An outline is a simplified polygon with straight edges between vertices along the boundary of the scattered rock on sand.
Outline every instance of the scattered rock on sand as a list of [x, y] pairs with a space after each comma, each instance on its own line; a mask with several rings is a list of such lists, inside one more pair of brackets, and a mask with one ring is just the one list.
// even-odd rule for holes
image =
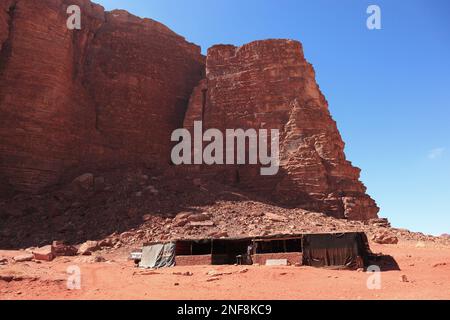
[[374, 234], [372, 238], [372, 239], [375, 243], [382, 244], [397, 244], [399, 240], [398, 239], [395, 235], [391, 234], [388, 232], [379, 232], [375, 234]]
[[90, 255], [94, 252], [100, 249], [99, 245], [97, 241], [88, 241], [84, 243], [83, 243], [78, 250], [78, 254], [83, 255]]
[[108, 248], [113, 247], [116, 241], [115, 240], [111, 238], [107, 238], [107, 239], [102, 240], [99, 242], [99, 246], [101, 247], [105, 247]]
[[34, 260], [45, 261], [52, 261], [54, 258], [53, 250], [51, 245], [46, 246], [32, 251]]
[[205, 281], [208, 282], [218, 281], [221, 279], [217, 277], [212, 277], [214, 278], [210, 278]]
[[268, 212], [269, 213], [265, 213], [265, 217], [272, 221], [277, 222], [286, 222], [287, 220], [287, 218], [283, 216], [275, 214]]
[[194, 213], [188, 212], [181, 212], [176, 215], [175, 220], [181, 220], [186, 219]]
[[34, 255], [30, 253], [31, 254], [25, 254], [17, 256], [16, 256], [12, 259], [16, 262], [27, 262], [33, 260], [34, 256]]
[[10, 282], [14, 280], [14, 276], [12, 275], [0, 275], [0, 281]]
[[409, 282], [409, 281], [406, 275], [402, 275], [400, 278], [400, 281], [405, 283]]
[[65, 245], [63, 241], [54, 241], [52, 245], [53, 253], [56, 256], [54, 257], [70, 256], [74, 256], [76, 255], [78, 250], [77, 249], [76, 247], [69, 245]]
[[194, 214], [187, 217], [187, 220], [190, 222], [201, 222], [209, 220], [212, 217], [207, 213], [203, 213], [201, 214]]
[[210, 233], [209, 232], [209, 237], [211, 237], [215, 239], [224, 238], [228, 237], [229, 236], [227, 232], [223, 231], [224, 232], [220, 231], [214, 231]]
[[183, 272], [185, 273], [181, 272], [174, 272], [173, 275], [184, 276], [193, 276], [193, 273], [188, 271], [189, 272]]
[[201, 221], [195, 222], [191, 222], [190, 225], [194, 227], [213, 227], [215, 225], [213, 221], [208, 220], [206, 221]]
[[188, 222], [188, 220], [186, 219], [178, 219], [180, 220], [175, 219], [173, 223], [173, 226], [176, 227], [181, 227], [185, 226]]
[[122, 232], [124, 233], [120, 234], [119, 239], [122, 241], [124, 241], [128, 239], [133, 238], [134, 234], [133, 232], [128, 231], [126, 232]]
[[81, 263], [91, 264], [98, 263], [107, 262], [107, 261], [103, 256], [99, 255], [93, 255], [91, 256], [81, 257], [76, 259], [76, 262]]
[[433, 265], [433, 269], [434, 268], [440, 267], [447, 266], [447, 263], [445, 262], [441, 263], [438, 263]]
[[153, 275], [157, 275], [161, 274], [159, 272], [151, 271], [142, 271], [138, 272], [133, 272], [133, 276], [135, 275], [144, 276]]
[[93, 263], [97, 263], [106, 262], [108, 261], [102, 256], [98, 255], [97, 256], [93, 256], [93, 260], [92, 258]]
[[210, 270], [212, 271], [208, 271], [207, 274], [208, 276], [215, 277], [227, 275], [231, 275], [234, 273], [230, 272], [219, 272], [215, 270]]

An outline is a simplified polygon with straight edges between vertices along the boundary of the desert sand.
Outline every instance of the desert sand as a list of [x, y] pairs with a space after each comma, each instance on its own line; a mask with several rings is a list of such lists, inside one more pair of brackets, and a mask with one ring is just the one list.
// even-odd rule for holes
[[[276, 300], [281, 299], [311, 300], [320, 299], [348, 299], [355, 300], [364, 299], [450, 299], [450, 247], [427, 243], [418, 247], [415, 241], [402, 241], [396, 245], [382, 245], [370, 243], [373, 251], [392, 255], [402, 270], [381, 272], [381, 290], [371, 290], [367, 289], [367, 280], [371, 274], [360, 271], [318, 269], [309, 267], [225, 266], [200, 266], [178, 267], [156, 270], [142, 270], [134, 267], [133, 263], [127, 260], [127, 249], [105, 255], [107, 262], [89, 263], [89, 259], [77, 257], [69, 258], [59, 258], [51, 262], [36, 262], [12, 263], [0, 266], [0, 275], [4, 280], [0, 280], [0, 299], [127, 299], [185, 299], [189, 300], [246, 299]], [[67, 267], [77, 265], [81, 271], [81, 290], [71, 290], [67, 288]], [[0, 251], [0, 255], [10, 257], [17, 255], [18, 251]]]

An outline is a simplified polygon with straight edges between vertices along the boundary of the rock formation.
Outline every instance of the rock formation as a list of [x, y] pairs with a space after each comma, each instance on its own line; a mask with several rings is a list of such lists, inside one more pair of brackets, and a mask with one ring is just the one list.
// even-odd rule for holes
[[258, 41], [239, 47], [228, 45], [218, 45], [209, 49], [206, 62], [206, 77], [194, 90], [186, 116], [185, 127], [191, 130], [193, 121], [203, 121], [204, 130], [211, 128], [217, 128], [222, 130], [239, 128], [246, 129], [279, 129], [281, 137], [281, 170], [276, 176], [260, 176], [259, 166], [246, 166], [203, 168], [212, 174], [221, 177], [227, 182], [233, 182], [247, 189], [271, 196], [284, 204], [291, 203], [306, 209], [325, 212], [336, 217], [357, 220], [373, 219], [377, 216], [378, 209], [374, 201], [365, 194], [366, 189], [359, 180], [360, 170], [347, 161], [344, 154], [344, 145], [336, 125], [329, 112], [327, 102], [316, 83], [313, 67], [305, 60], [301, 44], [297, 41], [285, 40]]
[[[85, 172], [95, 173], [115, 168], [141, 166], [175, 172], [170, 165], [170, 135], [174, 129], [182, 127], [191, 128], [195, 120], [202, 120], [205, 128], [279, 129], [281, 134], [281, 169], [277, 175], [261, 177], [258, 166], [224, 166], [193, 168], [203, 174], [266, 196], [281, 203], [323, 212], [339, 218], [365, 220], [377, 217], [378, 209], [374, 201], [365, 194], [365, 186], [358, 180], [360, 171], [345, 159], [343, 142], [328, 110], [327, 102], [316, 84], [313, 67], [305, 60], [300, 42], [285, 40], [257, 41], [241, 47], [220, 44], [209, 49], [206, 61], [199, 48], [159, 23], [149, 19], [141, 19], [119, 10], [108, 12], [87, 0], [2, 0], [0, 4], [0, 196], [12, 191], [37, 193], [58, 184], [67, 182]], [[82, 30], [68, 30], [66, 8], [74, 4], [81, 6]]]
[[[8, 190], [32, 192], [41, 192], [47, 187], [66, 181], [88, 170], [94, 171], [133, 165], [157, 166], [168, 165], [170, 158], [170, 133], [181, 126], [190, 94], [204, 72], [204, 59], [198, 46], [189, 43], [163, 25], [150, 19], [140, 19], [123, 11], [105, 12], [103, 8], [86, 0], [49, 0], [37, 1], [15, 0], [1, 0], [0, 5], [0, 181], [2, 194]], [[69, 16], [66, 12], [68, 5], [78, 4], [81, 9], [81, 30], [70, 30], [65, 26]]]

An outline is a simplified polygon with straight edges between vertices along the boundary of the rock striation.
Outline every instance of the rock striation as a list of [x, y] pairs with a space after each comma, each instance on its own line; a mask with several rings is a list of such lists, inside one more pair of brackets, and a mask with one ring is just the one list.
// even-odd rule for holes
[[366, 189], [359, 179], [360, 170], [347, 161], [344, 152], [344, 143], [330, 114], [327, 102], [315, 80], [314, 68], [305, 60], [300, 42], [289, 40], [266, 40], [253, 42], [240, 47], [229, 45], [217, 45], [208, 50], [206, 62], [206, 76], [193, 91], [184, 124], [185, 128], [192, 130], [193, 121], [203, 121], [204, 131], [209, 128], [228, 129], [278, 129], [280, 133], [280, 171], [276, 176], [260, 176], [259, 166], [246, 166], [203, 168], [210, 173], [222, 178], [226, 182], [232, 182], [260, 194], [265, 194], [285, 204], [289, 203], [310, 210], [325, 212], [335, 217], [356, 220], [367, 220], [377, 217], [378, 208], [373, 200], [365, 193]]
[[[51, 186], [67, 181], [82, 173], [134, 165], [141, 166], [159, 166], [168, 165], [170, 158], [170, 135], [173, 130], [182, 126], [184, 114], [193, 88], [204, 75], [204, 58], [198, 46], [190, 43], [158, 22], [148, 19], [141, 19], [121, 10], [105, 12], [103, 8], [86, 0], [48, 0], [38, 1], [16, 0], [1, 0], [0, 5], [0, 181], [2, 194], [9, 190], [29, 192], [40, 192]], [[69, 16], [66, 12], [68, 5], [79, 5], [81, 9], [81, 30], [69, 30], [65, 24]]]
[[[170, 135], [174, 129], [182, 127], [192, 129], [194, 121], [203, 121], [203, 129], [279, 129], [281, 136], [281, 168], [276, 176], [261, 176], [258, 165], [191, 167], [186, 170], [252, 191], [283, 204], [326, 213], [335, 217], [356, 220], [369, 220], [377, 217], [378, 208], [359, 179], [360, 170], [345, 159], [343, 141], [328, 109], [327, 102], [316, 83], [313, 67], [305, 60], [301, 43], [289, 40], [275, 40], [257, 41], [243, 46], [219, 45], [209, 48], [206, 60], [198, 46], [190, 43], [163, 25], [150, 19], [142, 19], [120, 10], [109, 12], [87, 0], [1, 0], [0, 5], [0, 195], [4, 196], [11, 192], [40, 193], [59, 184], [65, 184], [87, 172], [91, 173], [88, 183], [99, 173], [119, 168], [144, 167], [177, 174], [170, 161]], [[69, 30], [66, 25], [68, 6], [75, 4], [81, 7], [81, 30]]]

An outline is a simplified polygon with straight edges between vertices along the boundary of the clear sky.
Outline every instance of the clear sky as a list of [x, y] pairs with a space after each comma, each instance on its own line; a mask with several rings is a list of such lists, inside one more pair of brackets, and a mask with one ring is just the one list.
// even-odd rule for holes
[[[330, 105], [330, 109], [346, 144], [346, 153], [349, 160], [362, 169], [362, 180], [368, 188], [368, 192], [381, 208], [380, 216], [388, 217], [394, 226], [432, 234], [450, 233], [450, 0], [339, 0], [189, 0], [93, 0], [109, 10], [117, 8], [125, 9], [136, 15], [160, 21], [190, 41], [202, 46], [203, 53], [210, 46], [220, 43], [240, 45], [254, 40], [272, 38], [288, 38], [302, 41], [307, 60], [315, 66], [318, 82]], [[381, 7], [382, 30], [368, 30], [366, 26], [367, 8], [371, 3]]]

